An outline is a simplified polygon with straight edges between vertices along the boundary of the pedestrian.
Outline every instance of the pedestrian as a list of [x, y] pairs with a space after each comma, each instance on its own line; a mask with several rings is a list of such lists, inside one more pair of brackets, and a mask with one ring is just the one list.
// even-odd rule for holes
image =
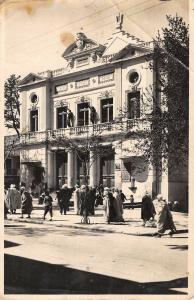
[[82, 215], [84, 219], [84, 223], [88, 223], [89, 207], [89, 196], [88, 187], [87, 187], [84, 185], [81, 186], [80, 199], [81, 207], [80, 214]]
[[155, 234], [154, 235], [158, 237], [161, 237], [163, 233], [167, 230], [170, 230], [169, 234], [172, 236], [176, 231], [176, 228], [173, 221], [173, 218], [168, 205], [166, 201], [160, 193], [155, 200], [153, 202], [155, 208], [157, 221], [157, 233]]
[[60, 212], [61, 216], [63, 214], [65, 205], [64, 204], [64, 198], [63, 200], [61, 190], [57, 190], [56, 193], [56, 198], [58, 202]]
[[23, 186], [25, 185], [21, 186], [20, 191], [21, 189], [21, 218], [23, 218], [23, 215], [26, 214], [28, 215], [27, 218], [31, 218], [31, 213], [33, 208], [32, 203], [32, 198], [29, 192], [27, 191], [25, 186]]
[[44, 192], [39, 196], [39, 200], [38, 204], [41, 205], [42, 205], [44, 201], [45, 193]]
[[103, 204], [104, 214], [104, 218], [106, 223], [109, 224], [111, 220], [110, 217], [110, 203], [109, 192], [109, 188], [107, 187], [104, 188], [103, 199]]
[[130, 208], [134, 209], [134, 199], [133, 195], [130, 195], [129, 199], [131, 206], [130, 204]]
[[7, 215], [9, 211], [8, 209], [9, 207], [7, 201], [7, 191], [8, 190], [4, 189], [4, 219], [7, 219]]
[[120, 194], [122, 202], [125, 202], [126, 198], [125, 194], [121, 191], [123, 190], [118, 191], [120, 192]]
[[113, 197], [114, 197], [116, 201], [115, 200], [116, 215], [117, 215], [116, 220], [119, 222], [124, 222], [123, 215], [123, 204], [121, 196], [118, 188], [114, 188], [114, 190]]
[[20, 209], [21, 207], [21, 197], [20, 193], [16, 188], [15, 184], [11, 184], [9, 190], [8, 188], [7, 198], [7, 202], [10, 210], [12, 214], [16, 214], [16, 209]]
[[44, 215], [43, 219], [45, 220], [45, 218], [48, 212], [49, 212], [50, 216], [50, 221], [52, 221], [53, 214], [52, 209], [52, 204], [53, 200], [49, 193], [48, 189], [46, 192], [45, 190], [44, 205]]
[[80, 190], [79, 185], [75, 185], [75, 189], [73, 193], [74, 210], [74, 211], [76, 215], [80, 215], [80, 211], [81, 207], [80, 202]]
[[65, 215], [68, 209], [69, 202], [70, 198], [70, 192], [67, 185], [65, 183], [60, 190], [61, 196], [60, 210], [61, 214], [64, 213], [64, 215]]
[[141, 218], [143, 221], [142, 227], [143, 226], [145, 226], [146, 222], [150, 220], [150, 218], [154, 218], [155, 212], [154, 206], [152, 200], [151, 196], [146, 190], [146, 192], [142, 199], [141, 214]]
[[95, 206], [97, 207], [99, 205], [103, 205], [103, 193], [102, 195], [98, 186], [96, 188], [96, 201]]
[[89, 196], [88, 194], [89, 200], [89, 214], [94, 215], [95, 215], [95, 211], [94, 206], [95, 208], [96, 195], [96, 191], [94, 187], [89, 186], [89, 192], [88, 190]]

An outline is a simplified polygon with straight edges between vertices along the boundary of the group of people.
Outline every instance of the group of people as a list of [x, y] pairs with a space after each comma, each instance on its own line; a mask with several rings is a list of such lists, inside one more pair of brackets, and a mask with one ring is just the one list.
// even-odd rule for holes
[[15, 184], [11, 184], [9, 189], [4, 189], [4, 218], [6, 219], [9, 212], [12, 214], [16, 214], [16, 210], [19, 209], [21, 209], [21, 217], [22, 219], [24, 215], [27, 214], [27, 218], [30, 218], [31, 213], [33, 208], [32, 203], [32, 197], [30, 193], [26, 190], [25, 184], [20, 187], [20, 192], [19, 190], [16, 186]]
[[[87, 217], [91, 215], [95, 215], [95, 208], [99, 205], [103, 205], [104, 217], [105, 221], [108, 225], [111, 222], [124, 222], [123, 213], [123, 203], [126, 199], [126, 197], [120, 189], [116, 188], [111, 188], [100, 186], [95, 188], [90, 186], [84, 185], [80, 187], [76, 184], [75, 188], [69, 188], [65, 183], [56, 193], [56, 197], [61, 215], [66, 214], [69, 209], [71, 198], [74, 203], [74, 211], [76, 215]], [[155, 226], [155, 221], [157, 224], [157, 231], [155, 236], [160, 237], [163, 235], [166, 230], [170, 230], [170, 235], [176, 232], [176, 227], [175, 227], [170, 209], [166, 201], [160, 193], [153, 201], [150, 194], [146, 192], [142, 199], [141, 210], [142, 226]], [[32, 196], [27, 190], [24, 184], [20, 187], [20, 192], [13, 183], [7, 191], [5, 188], [4, 209], [4, 217], [7, 218], [7, 213], [9, 212], [15, 214], [17, 209], [21, 209], [21, 219], [26, 213], [28, 218], [30, 218], [33, 207], [32, 202]], [[44, 205], [44, 210], [43, 219], [45, 219], [48, 212], [50, 215], [50, 220], [52, 220], [53, 214], [53, 199], [48, 190], [47, 190], [40, 196], [41, 200]], [[132, 195], [130, 197], [131, 207], [134, 208], [134, 199]]]

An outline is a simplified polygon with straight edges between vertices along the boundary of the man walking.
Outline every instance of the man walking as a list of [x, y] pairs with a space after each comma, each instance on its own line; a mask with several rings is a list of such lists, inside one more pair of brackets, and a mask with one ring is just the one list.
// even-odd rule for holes
[[52, 208], [52, 204], [53, 200], [51, 196], [49, 195], [49, 191], [45, 191], [44, 206], [44, 215], [43, 219], [45, 220], [45, 218], [48, 212], [49, 212], [50, 216], [50, 221], [52, 221], [52, 215], [53, 217]]

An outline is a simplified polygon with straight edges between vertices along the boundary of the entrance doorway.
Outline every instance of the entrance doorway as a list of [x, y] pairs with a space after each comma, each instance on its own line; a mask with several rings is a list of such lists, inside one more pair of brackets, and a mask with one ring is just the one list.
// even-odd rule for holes
[[106, 156], [101, 158], [100, 165], [100, 184], [103, 184], [103, 186], [110, 187], [114, 187], [115, 182], [114, 167], [115, 157], [114, 153], [112, 153]]
[[57, 189], [61, 188], [63, 184], [67, 184], [67, 153], [61, 151], [56, 153], [56, 185]]

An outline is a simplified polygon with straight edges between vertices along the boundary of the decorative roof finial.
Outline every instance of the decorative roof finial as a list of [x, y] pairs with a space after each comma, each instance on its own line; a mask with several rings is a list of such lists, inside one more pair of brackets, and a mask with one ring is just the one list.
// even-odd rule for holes
[[118, 29], [122, 30], [123, 20], [123, 14], [118, 13], [120, 14], [117, 16], [116, 15], [116, 20], [117, 24], [116, 29]]

